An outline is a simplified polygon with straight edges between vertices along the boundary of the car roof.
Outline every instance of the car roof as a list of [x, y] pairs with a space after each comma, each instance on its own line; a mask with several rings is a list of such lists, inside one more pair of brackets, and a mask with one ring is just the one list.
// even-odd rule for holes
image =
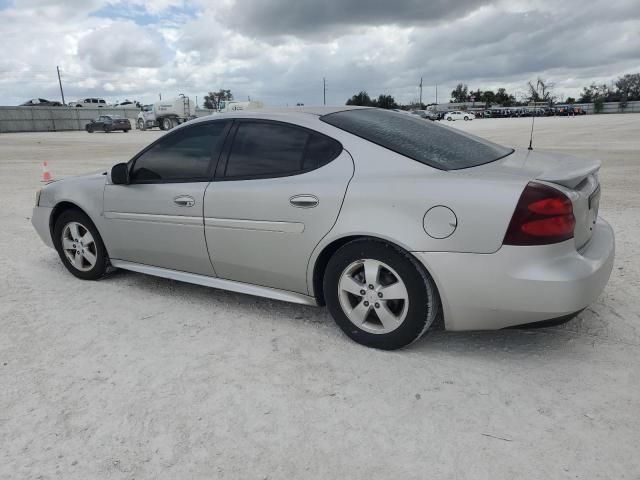
[[309, 117], [319, 117], [327, 114], [351, 110], [373, 108], [371, 107], [347, 106], [320, 106], [316, 107], [307, 107], [275, 108], [275, 107], [256, 109], [238, 110], [231, 112], [217, 113], [197, 118], [187, 123], [193, 125], [193, 124], [212, 120], [213, 119], [236, 118], [269, 119], [286, 121], [287, 119], [293, 122], [300, 120], [309, 119]]

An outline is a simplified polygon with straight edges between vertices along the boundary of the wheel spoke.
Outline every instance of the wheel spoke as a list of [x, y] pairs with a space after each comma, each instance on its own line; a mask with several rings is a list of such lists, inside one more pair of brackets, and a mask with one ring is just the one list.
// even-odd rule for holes
[[382, 300], [408, 300], [408, 293], [405, 286], [403, 282], [397, 280], [397, 282], [388, 286], [383, 287], [379, 289], [379, 293], [383, 294]]
[[66, 250], [75, 250], [74, 243], [72, 240], [65, 238], [63, 238], [62, 243], [63, 249]]
[[371, 305], [364, 306], [364, 301], [362, 301], [352, 309], [349, 315], [352, 321], [358, 325], [362, 325], [365, 321], [371, 308]]
[[349, 275], [344, 275], [341, 280], [340, 284], [340, 288], [345, 291], [357, 296], [362, 296], [360, 292], [366, 287], [357, 282], [354, 278]]
[[77, 241], [80, 237], [78, 229], [78, 224], [76, 223], [73, 223], [69, 224], [69, 229], [71, 237], [74, 241]]
[[367, 284], [377, 286], [378, 284], [378, 280], [380, 265], [380, 263], [374, 260], [366, 259], [364, 262], [364, 266], [365, 280]]
[[80, 239], [85, 247], [94, 242], [94, 239], [88, 229], [85, 233]]
[[381, 302], [380, 307], [375, 310], [378, 317], [385, 329], [393, 329], [397, 327], [399, 320], [389, 309], [385, 302]]
[[76, 251], [73, 262], [75, 267], [79, 269], [83, 269], [83, 265], [82, 261], [83, 257], [81, 253], [77, 252]]
[[92, 267], [95, 265], [96, 261], [96, 256], [92, 253], [89, 251], [85, 249], [84, 253], [82, 254], [83, 256]]

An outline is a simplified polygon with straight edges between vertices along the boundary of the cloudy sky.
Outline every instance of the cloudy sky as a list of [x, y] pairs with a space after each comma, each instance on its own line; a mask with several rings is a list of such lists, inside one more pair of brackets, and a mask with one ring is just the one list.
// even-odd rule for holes
[[59, 64], [67, 101], [95, 95], [114, 101], [127, 98], [148, 102], [182, 93], [201, 98], [208, 91], [228, 87], [238, 100], [257, 99], [273, 106], [322, 103], [322, 78], [327, 78], [327, 104], [343, 104], [350, 95], [365, 89], [373, 96], [388, 92], [404, 103], [417, 99], [419, 78], [424, 77], [424, 102], [433, 102], [437, 83], [439, 100], [446, 100], [458, 81], [482, 89], [505, 87], [517, 94], [524, 93], [527, 80], [541, 76], [554, 82], [558, 96], [575, 96], [592, 81], [608, 82], [624, 73], [640, 72], [640, 0], [190, 0], [0, 0], [0, 21], [3, 43], [0, 53], [0, 105], [15, 105], [35, 96], [60, 100], [55, 67]]

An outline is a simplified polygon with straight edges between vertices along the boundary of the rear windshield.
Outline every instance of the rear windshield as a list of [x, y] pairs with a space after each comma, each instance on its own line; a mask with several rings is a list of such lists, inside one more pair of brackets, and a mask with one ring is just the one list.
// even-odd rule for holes
[[321, 117], [322, 121], [405, 156], [438, 169], [451, 170], [473, 167], [494, 161], [510, 154], [513, 150], [460, 131], [414, 116], [378, 109], [355, 109], [325, 115]]

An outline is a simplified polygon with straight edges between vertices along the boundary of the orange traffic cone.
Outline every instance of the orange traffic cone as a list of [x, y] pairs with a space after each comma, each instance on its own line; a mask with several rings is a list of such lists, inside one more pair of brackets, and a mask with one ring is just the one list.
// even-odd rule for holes
[[53, 181], [53, 177], [49, 171], [48, 168], [48, 162], [44, 161], [42, 165], [42, 177], [41, 182], [49, 182]]

